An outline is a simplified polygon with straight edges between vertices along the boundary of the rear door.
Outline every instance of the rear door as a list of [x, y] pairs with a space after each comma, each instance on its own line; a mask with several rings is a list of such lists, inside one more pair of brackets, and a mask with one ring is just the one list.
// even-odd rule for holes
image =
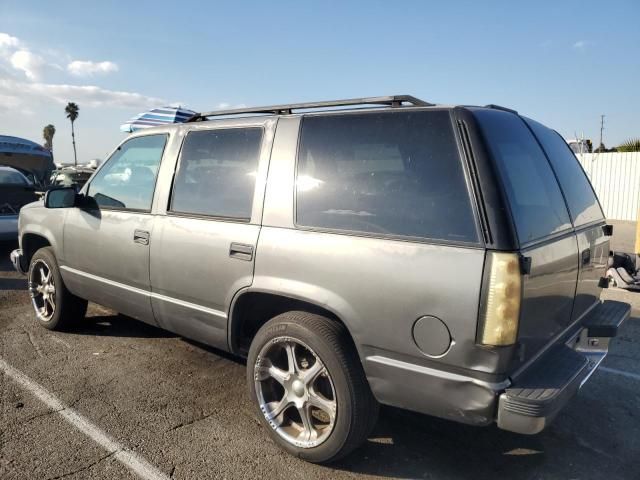
[[599, 300], [601, 289], [599, 282], [606, 272], [609, 248], [609, 238], [605, 235], [602, 227], [605, 223], [604, 215], [591, 185], [577, 159], [566, 143], [558, 133], [530, 119], [525, 120], [542, 146], [552, 166], [564, 195], [575, 230], [579, 253], [579, 274], [573, 311], [571, 320], [577, 320], [590, 310]]
[[542, 149], [523, 120], [516, 114], [499, 110], [482, 109], [473, 111], [497, 167], [520, 246], [521, 254], [531, 259], [530, 273], [523, 278], [523, 297], [518, 338], [520, 345], [516, 363], [522, 363], [531, 358], [553, 338], [571, 324], [579, 267], [579, 253], [575, 235], [564, 199], [552, 169]]
[[156, 218], [154, 240], [151, 244], [150, 272], [153, 310], [160, 326], [177, 333], [220, 348], [227, 348], [227, 312], [235, 292], [252, 284], [256, 248], [260, 227], [264, 188], [275, 123], [274, 119], [240, 120], [236, 123], [208, 123], [186, 132], [171, 189], [162, 195], [164, 207]]

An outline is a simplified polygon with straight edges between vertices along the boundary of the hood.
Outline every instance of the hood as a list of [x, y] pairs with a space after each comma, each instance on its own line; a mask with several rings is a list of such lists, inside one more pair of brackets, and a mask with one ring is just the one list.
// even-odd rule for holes
[[13, 167], [33, 175], [39, 184], [44, 185], [50, 174], [55, 168], [52, 154], [41, 146], [32, 141], [16, 137], [0, 135], [0, 165]]

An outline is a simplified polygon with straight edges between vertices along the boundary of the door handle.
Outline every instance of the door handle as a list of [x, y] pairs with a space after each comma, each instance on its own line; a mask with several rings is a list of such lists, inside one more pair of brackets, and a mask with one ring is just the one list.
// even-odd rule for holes
[[247, 261], [252, 261], [254, 248], [252, 245], [233, 242], [230, 244], [229, 257]]
[[582, 251], [582, 263], [583, 265], [587, 265], [590, 263], [591, 259], [591, 252], [590, 248], [588, 248]]
[[133, 240], [135, 244], [136, 243], [143, 245], [148, 245], [149, 243], [150, 234], [148, 231], [140, 230], [134, 230]]

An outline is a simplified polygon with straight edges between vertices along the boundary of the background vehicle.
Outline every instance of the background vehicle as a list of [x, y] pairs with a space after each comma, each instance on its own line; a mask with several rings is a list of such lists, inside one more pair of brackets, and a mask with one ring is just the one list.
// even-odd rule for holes
[[18, 240], [18, 215], [21, 208], [26, 204], [37, 200], [37, 196], [35, 193], [35, 187], [25, 174], [14, 168], [4, 166], [0, 166], [0, 241]]
[[95, 168], [79, 166], [68, 166], [59, 168], [53, 171], [50, 176], [49, 185], [53, 187], [58, 187], [63, 186], [67, 187], [74, 186], [79, 190], [81, 189], [95, 171]]
[[29, 140], [11, 136], [0, 135], [0, 165], [9, 166], [20, 170], [29, 176], [34, 184], [39, 187], [44, 187], [48, 182], [49, 177], [55, 166], [51, 152], [40, 145]]
[[567, 143], [572, 151], [576, 154], [591, 153], [593, 148], [591, 140], [587, 139], [567, 139]]
[[186, 124], [149, 129], [126, 138], [78, 195], [72, 187], [48, 191], [44, 205], [31, 205], [21, 211], [21, 249], [11, 253], [15, 267], [28, 274], [37, 320], [46, 329], [68, 328], [85, 313], [87, 299], [195, 340], [247, 357], [247, 385], [259, 417], [280, 447], [311, 462], [328, 462], [344, 456], [364, 440], [375, 423], [379, 402], [474, 425], [498, 424], [502, 429], [529, 434], [540, 432], [592, 374], [607, 353], [609, 340], [629, 314], [628, 304], [599, 300], [607, 263], [611, 230], [583, 170], [562, 138], [552, 130], [503, 107], [457, 107], [433, 105], [407, 95], [205, 112]]

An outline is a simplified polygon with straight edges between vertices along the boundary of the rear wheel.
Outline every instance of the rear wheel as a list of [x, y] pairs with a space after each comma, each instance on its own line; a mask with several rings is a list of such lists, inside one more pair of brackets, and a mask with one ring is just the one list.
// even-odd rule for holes
[[67, 290], [61, 277], [55, 256], [51, 247], [46, 247], [38, 250], [33, 256], [30, 263], [28, 275], [29, 292], [38, 323], [49, 330], [66, 330], [70, 328], [79, 320], [85, 316], [87, 307], [87, 301], [76, 296]]
[[371, 431], [377, 419], [378, 405], [371, 392], [359, 359], [344, 326], [321, 316], [304, 312], [289, 312], [273, 318], [259, 330], [251, 345], [248, 361], [248, 387], [259, 417], [277, 444], [290, 453], [313, 463], [325, 463], [337, 460], [350, 452], [362, 443]]

